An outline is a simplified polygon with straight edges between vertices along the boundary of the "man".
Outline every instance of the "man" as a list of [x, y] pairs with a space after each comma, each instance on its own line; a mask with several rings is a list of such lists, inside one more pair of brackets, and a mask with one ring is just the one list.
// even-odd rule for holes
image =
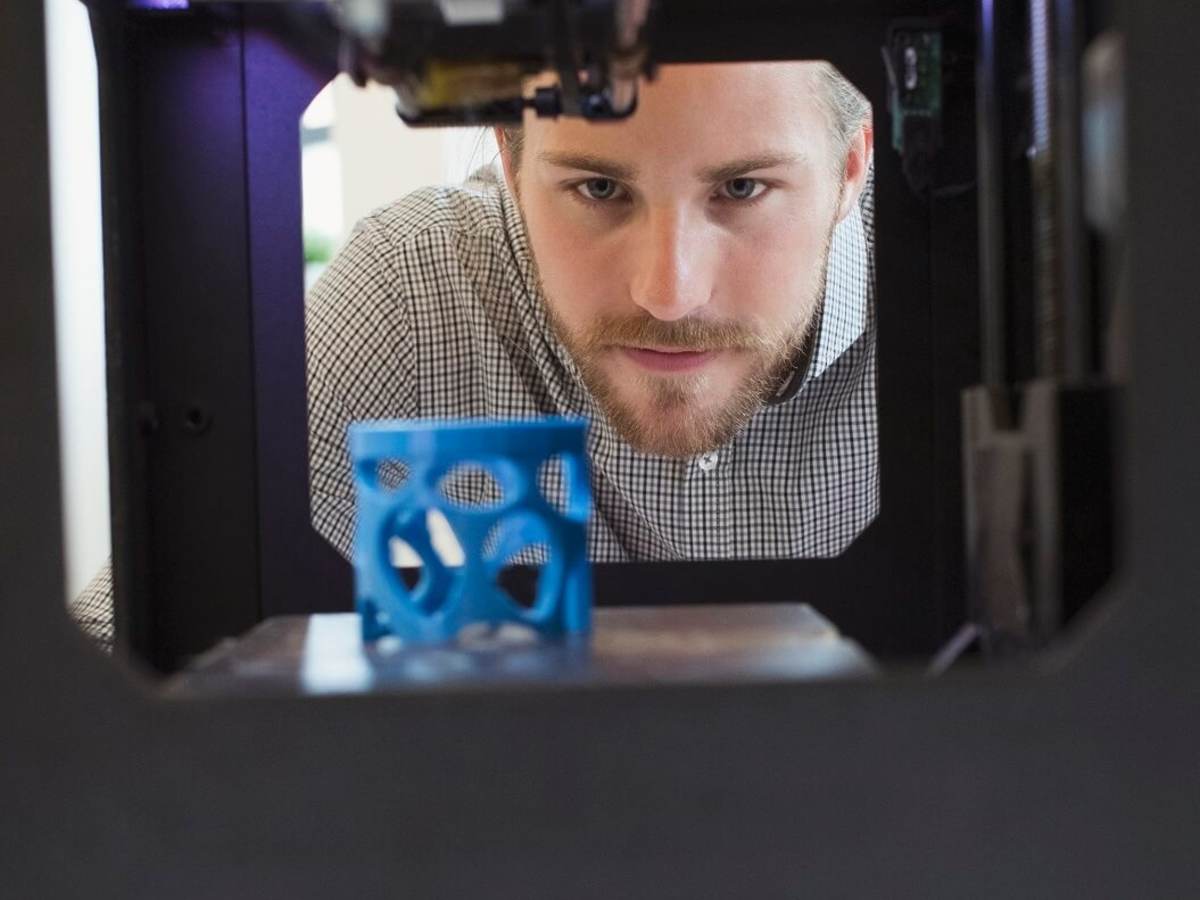
[[827, 64], [665, 66], [656, 80], [643, 85], [637, 113], [621, 124], [528, 119], [521, 129], [498, 132], [504, 178], [481, 176], [463, 188], [423, 190], [366, 218], [310, 294], [308, 305], [310, 436], [313, 522], [347, 556], [352, 539], [354, 498], [345, 449], [345, 427], [356, 419], [588, 415], [594, 506], [588, 549], [593, 560], [810, 556], [839, 554], [874, 516], [877, 505], [873, 329], [868, 246], [860, 205], [870, 172], [872, 133], [866, 101]]
[[[878, 507], [870, 218], [871, 120], [867, 101], [828, 65], [815, 63], [664, 66], [655, 81], [643, 84], [637, 114], [620, 124], [528, 118], [522, 128], [498, 131], [503, 175], [486, 170], [463, 187], [422, 190], [366, 217], [314, 287], [307, 301], [308, 373], [312, 519], [318, 530], [348, 557], [353, 538], [355, 505], [344, 431], [353, 420], [385, 418], [588, 416], [594, 508], [588, 551], [593, 560], [825, 556], [839, 554], [870, 523]], [[107, 593], [103, 580], [75, 606], [81, 618]]]

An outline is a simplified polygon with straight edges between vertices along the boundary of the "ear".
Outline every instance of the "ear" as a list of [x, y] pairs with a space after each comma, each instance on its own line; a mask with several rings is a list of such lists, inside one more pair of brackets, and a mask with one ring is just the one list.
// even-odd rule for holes
[[515, 174], [513, 170], [511, 148], [504, 131], [501, 127], [497, 126], [493, 130], [496, 143], [499, 149], [505, 181], [510, 192], [515, 192]]
[[840, 205], [837, 219], [839, 223], [847, 217], [859, 201], [873, 162], [874, 140], [874, 131], [872, 122], [868, 118], [849, 143], [844, 171]]

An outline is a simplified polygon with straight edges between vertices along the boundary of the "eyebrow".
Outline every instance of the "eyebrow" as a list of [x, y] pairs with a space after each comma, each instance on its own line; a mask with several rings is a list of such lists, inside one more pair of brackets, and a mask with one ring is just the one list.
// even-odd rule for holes
[[635, 167], [587, 154], [577, 154], [542, 151], [537, 158], [551, 166], [589, 171], [620, 181], [630, 182], [636, 179], [637, 171]]
[[[544, 151], [539, 154], [539, 160], [553, 166], [588, 171], [616, 180], [627, 182], [635, 182], [638, 172], [636, 167], [593, 155]], [[697, 173], [700, 180], [710, 183], [724, 182], [741, 177], [750, 172], [799, 163], [805, 159], [804, 154], [765, 154], [739, 159], [702, 169]]]
[[801, 163], [805, 158], [803, 154], [766, 154], [732, 161], [700, 170], [698, 176], [703, 181], [712, 183], [730, 181], [754, 171]]

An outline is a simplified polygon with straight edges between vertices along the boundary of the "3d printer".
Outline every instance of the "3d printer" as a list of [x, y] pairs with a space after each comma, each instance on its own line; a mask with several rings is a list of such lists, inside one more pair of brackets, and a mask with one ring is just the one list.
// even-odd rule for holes
[[[1196, 261], [1189, 248], [1198, 173], [1187, 153], [1200, 108], [1192, 59], [1200, 17], [1190, 4], [880, 2], [583, 2], [110, 3], [91, 2], [102, 83], [116, 576], [122, 644], [163, 671], [267, 616], [335, 607], [345, 572], [307, 527], [304, 460], [296, 125], [299, 111], [339, 67], [395, 84], [401, 115], [415, 121], [496, 121], [524, 109], [607, 117], [631, 109], [631, 75], [671, 61], [830, 58], [890, 117], [894, 152], [877, 153], [883, 515], [841, 560], [636, 566], [597, 572], [598, 595], [617, 584], [626, 603], [659, 595], [666, 584], [691, 600], [733, 599], [747, 576], [781, 595], [803, 584], [812, 603], [881, 654], [932, 652], [966, 623], [994, 650], [1043, 642], [1117, 570], [1111, 603], [1053, 672], [1014, 666], [933, 683], [915, 678], [820, 687], [772, 684], [308, 700], [164, 703], [89, 651], [45, 600], [58, 594], [57, 518], [44, 492], [55, 483], [52, 343], [40, 91], [40, 21], [25, 5], [0, 8], [0, 50], [17, 77], [0, 80], [0, 105], [27, 127], [6, 133], [0, 185], [30, 211], [20, 252], [3, 256], [14, 281], [12, 358], [29, 388], [3, 397], [6, 420], [26, 423], [27, 442], [4, 447], [5, 469], [31, 475], [5, 490], [5, 542], [16, 550], [4, 580], [0, 707], [21, 736], [0, 776], [40, 841], [0, 841], [17, 886], [54, 893], [87, 872], [120, 895], [144, 894], [175, 874], [181, 896], [235, 893], [250, 880], [260, 892], [329, 893], [331, 870], [345, 891], [456, 886], [511, 894], [672, 893], [899, 892], [1010, 896], [1020, 887], [1121, 895], [1191, 884], [1194, 777], [1196, 574], [1189, 521], [1197, 502], [1190, 395]], [[1109, 61], [1096, 83], [1126, 87], [1130, 126], [1109, 131], [1083, 115], [1085, 46], [1113, 26], [1125, 36], [1127, 73]], [[527, 97], [512, 91], [524, 71], [558, 69], [560, 91]], [[1083, 159], [1103, 173], [1097, 185], [1129, 184], [1129, 204], [1089, 195]], [[1111, 386], [1123, 372], [1126, 345], [1136, 373], [1119, 408]], [[1121, 327], [1131, 295], [1139, 298], [1136, 330]], [[1120, 95], [1099, 93], [1100, 110], [1118, 107]], [[163, 851], [135, 865], [137, 845]]]
[[[1052, 67], [1074, 73], [1084, 42], [1104, 25], [1104, 15], [1015, 9], [1006, 23], [969, 3], [808, 3], [800, 28], [775, 3], [751, 4], [733, 17], [722, 4], [501, 2], [435, 3], [350, 0], [340, 3], [95, 3], [92, 8], [103, 83], [113, 476], [118, 629], [121, 642], [163, 669], [272, 615], [342, 608], [347, 594], [345, 568], [307, 523], [296, 119], [313, 95], [339, 69], [395, 87], [398, 114], [410, 124], [512, 123], [528, 108], [543, 116], [621, 117], [636, 108], [636, 81], [668, 62], [808, 57], [832, 59], [870, 97], [890, 139], [876, 156], [880, 354], [879, 403], [883, 506], [879, 520], [842, 559], [597, 567], [597, 595], [636, 604], [671, 594], [695, 602], [736, 600], [751, 570], [764, 599], [802, 596], [883, 655], [931, 654], [963, 625], [998, 646], [1041, 644], [1105, 582], [1112, 569], [1112, 453], [1102, 336], [1114, 299], [1086, 277], [1093, 258], [1084, 241], [1080, 82], [1049, 79]], [[1034, 81], [1020, 83], [1027, 28], [1040, 27]], [[527, 90], [530, 74], [557, 71], [558, 86]], [[975, 13], [988, 16], [977, 48]], [[1036, 148], [1036, 182], [1024, 153]], [[1026, 208], [1030, 226], [1013, 225]]]

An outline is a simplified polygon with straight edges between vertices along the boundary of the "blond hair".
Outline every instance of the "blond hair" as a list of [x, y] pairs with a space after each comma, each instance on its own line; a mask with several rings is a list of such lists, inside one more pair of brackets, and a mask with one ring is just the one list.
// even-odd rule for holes
[[835, 158], [843, 165], [851, 142], [872, 117], [872, 106], [866, 96], [831, 64], [827, 62], [818, 62], [814, 74], [819, 87], [818, 98], [824, 107], [834, 133]]

